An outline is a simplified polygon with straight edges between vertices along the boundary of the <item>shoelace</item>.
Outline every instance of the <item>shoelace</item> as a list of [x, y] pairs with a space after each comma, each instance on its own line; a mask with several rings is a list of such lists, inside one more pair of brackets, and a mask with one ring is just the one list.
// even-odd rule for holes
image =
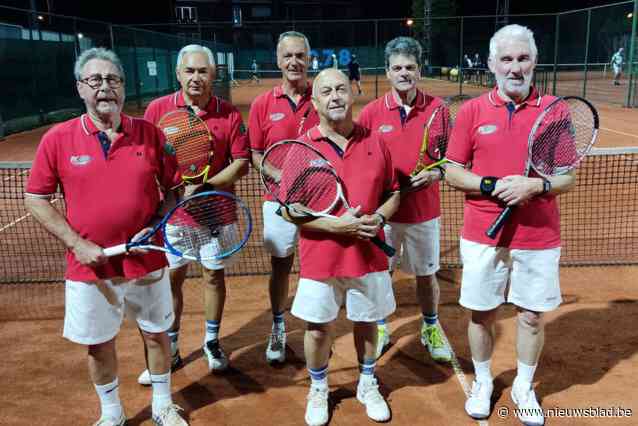
[[326, 402], [326, 398], [323, 391], [314, 388], [308, 396], [308, 399], [311, 403], [313, 407], [322, 407]]
[[172, 417], [177, 416], [179, 417], [178, 413], [179, 411], [183, 411], [183, 408], [175, 404], [171, 404], [161, 410], [157, 417], [157, 420], [163, 423], [168, 420]]
[[434, 327], [430, 327], [426, 328], [427, 338], [431, 345], [436, 348], [443, 347], [444, 343], [441, 335], [438, 328], [435, 325]]
[[379, 402], [383, 400], [382, 396], [378, 390], [379, 386], [376, 382], [370, 384], [363, 387], [363, 397], [365, 401], [374, 403]]
[[283, 346], [283, 337], [282, 333], [277, 331], [273, 331], [271, 335], [271, 348], [274, 350], [281, 350]]

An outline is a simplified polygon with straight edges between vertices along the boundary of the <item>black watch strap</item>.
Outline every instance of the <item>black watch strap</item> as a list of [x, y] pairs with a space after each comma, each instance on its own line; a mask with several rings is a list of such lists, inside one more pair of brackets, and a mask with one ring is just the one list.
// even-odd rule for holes
[[552, 188], [551, 182], [547, 179], [543, 178], [543, 189], [541, 195], [544, 195], [550, 192]]
[[494, 176], [484, 176], [481, 180], [480, 185], [480, 189], [481, 193], [485, 196], [491, 196], [491, 195], [495, 188], [498, 178]]

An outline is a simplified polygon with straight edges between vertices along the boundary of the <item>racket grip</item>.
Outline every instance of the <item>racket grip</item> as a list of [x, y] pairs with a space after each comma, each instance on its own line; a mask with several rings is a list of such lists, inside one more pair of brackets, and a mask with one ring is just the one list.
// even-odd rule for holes
[[396, 253], [396, 249], [385, 242], [378, 237], [376, 236], [372, 238], [371, 237], [371, 242], [381, 249], [388, 257], [393, 257]]
[[123, 254], [127, 252], [127, 245], [126, 243], [114, 246], [103, 249], [103, 252], [106, 257], [110, 257]]
[[513, 206], [508, 206], [502, 211], [489, 228], [486, 232], [486, 234], [490, 239], [494, 239], [505, 223], [511, 214], [513, 210]]

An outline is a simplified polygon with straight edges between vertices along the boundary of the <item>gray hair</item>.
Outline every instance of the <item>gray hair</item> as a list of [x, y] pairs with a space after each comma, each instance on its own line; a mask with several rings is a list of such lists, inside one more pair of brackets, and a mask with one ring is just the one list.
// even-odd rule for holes
[[185, 46], [179, 51], [176, 62], [176, 68], [179, 68], [182, 62], [184, 56], [188, 53], [203, 53], [207, 55], [209, 62], [210, 66], [215, 66], [214, 56], [211, 50], [207, 47], [201, 45], [195, 44], [191, 44]]
[[533, 33], [529, 28], [516, 24], [512, 24], [503, 27], [495, 32], [490, 41], [489, 48], [489, 58], [492, 60], [496, 59], [498, 52], [499, 43], [507, 39], [513, 39], [523, 41], [528, 41], [533, 60], [536, 60], [538, 52]]
[[280, 43], [286, 38], [300, 38], [304, 40], [305, 47], [309, 56], [310, 52], [310, 46], [309, 42], [307, 38], [303, 33], [296, 31], [288, 31], [281, 33], [278, 38], [277, 49], [278, 51]]
[[86, 63], [94, 59], [104, 60], [112, 63], [118, 70], [120, 78], [125, 79], [125, 74], [123, 66], [117, 54], [111, 50], [104, 48], [92, 48], [82, 52], [76, 60], [74, 66], [74, 75], [78, 82], [82, 78], [81, 74]]
[[387, 43], [384, 52], [386, 69], [388, 69], [390, 57], [394, 55], [398, 55], [413, 56], [416, 60], [417, 63], [420, 67], [422, 63], [422, 48], [420, 43], [412, 37], [397, 37]]

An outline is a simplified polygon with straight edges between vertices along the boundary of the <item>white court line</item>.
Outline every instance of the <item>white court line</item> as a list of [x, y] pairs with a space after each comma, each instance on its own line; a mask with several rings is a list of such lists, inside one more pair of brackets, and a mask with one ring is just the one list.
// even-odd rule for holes
[[[11, 227], [25, 220], [31, 216], [33, 216], [29, 213], [26, 213], [28, 214], [22, 216], [6, 225], [5, 225], [0, 228], [0, 232], [2, 232]], [[53, 204], [59, 200], [59, 198], [56, 198], [51, 201], [50, 200], [50, 204]]]
[[600, 130], [608, 131], [609, 132], [618, 134], [634, 138], [638, 138], [638, 135], [627, 133], [611, 129], [604, 127], [600, 127]]
[[[448, 347], [451, 353], [451, 357], [450, 364], [451, 364], [457, 379], [463, 390], [467, 398], [470, 396], [471, 388], [462, 369], [454, 351], [447, 336], [444, 331], [440, 323], [438, 323], [443, 338], [445, 343]], [[489, 424], [487, 420], [477, 420], [475, 419], [480, 426], [488, 426]]]

